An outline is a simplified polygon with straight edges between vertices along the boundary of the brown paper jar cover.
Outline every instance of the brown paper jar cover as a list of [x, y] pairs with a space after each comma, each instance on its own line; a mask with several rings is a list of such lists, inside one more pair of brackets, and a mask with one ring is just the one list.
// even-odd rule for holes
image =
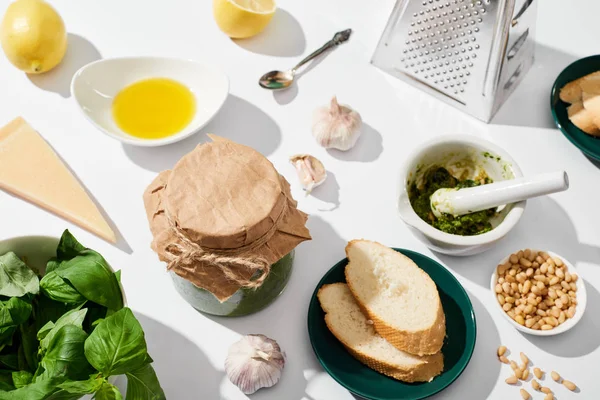
[[[181, 232], [205, 251], [218, 254], [220, 250], [234, 252], [243, 247], [251, 250], [239, 253], [240, 257], [262, 257], [272, 265], [291, 251], [300, 243], [311, 238], [308, 230], [305, 226], [307, 215], [296, 208], [297, 204], [291, 196], [289, 183], [276, 170], [269, 160], [252, 148], [209, 134], [213, 141], [198, 146], [179, 161], [172, 170], [161, 172], [148, 187], [144, 194], [144, 202], [151, 231], [153, 235], [152, 248], [162, 261], [169, 262], [168, 250], [173, 243], [181, 243], [171, 224], [175, 223]], [[179, 265], [172, 269], [175, 273], [199, 287], [211, 292], [222, 302], [231, 297], [241, 286], [227, 278], [220, 267], [204, 262], [195, 262], [189, 265]], [[251, 279], [253, 272], [238, 266], [234, 271], [240, 278]], [[253, 248], [252, 243], [263, 243], [259, 247]], [[167, 211], [171, 221], [166, 216]]]

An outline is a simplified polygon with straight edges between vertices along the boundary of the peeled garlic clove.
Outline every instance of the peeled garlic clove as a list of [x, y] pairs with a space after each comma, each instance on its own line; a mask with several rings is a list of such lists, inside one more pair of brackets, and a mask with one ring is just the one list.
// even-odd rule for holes
[[316, 158], [307, 154], [299, 154], [294, 156], [290, 157], [290, 161], [296, 169], [300, 181], [307, 195], [317, 186], [323, 183], [327, 177], [326, 171], [322, 163]]
[[285, 363], [285, 355], [281, 350], [277, 342], [261, 334], [250, 334], [242, 338], [231, 346], [225, 364], [225, 370], [230, 381], [238, 387], [245, 394], [251, 394], [262, 388], [274, 386], [279, 380]]
[[332, 99], [329, 107], [320, 107], [314, 112], [312, 129], [312, 133], [321, 147], [338, 149], [344, 151], [351, 149], [356, 143], [360, 135], [360, 131], [362, 124], [362, 120], [360, 114], [348, 106], [344, 105], [339, 105], [335, 96]]

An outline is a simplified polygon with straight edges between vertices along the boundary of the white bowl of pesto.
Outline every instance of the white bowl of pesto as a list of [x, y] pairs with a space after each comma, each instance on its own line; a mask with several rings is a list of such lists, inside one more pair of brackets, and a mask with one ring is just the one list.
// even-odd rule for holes
[[[437, 187], [455, 187], [459, 185], [470, 186], [512, 179], [523, 176], [519, 167], [509, 154], [489, 141], [474, 136], [458, 135], [440, 137], [419, 146], [403, 164], [399, 175], [400, 181], [398, 197], [398, 209], [400, 216], [417, 238], [434, 251], [455, 256], [466, 256], [480, 253], [490, 248], [501, 239], [517, 224], [523, 213], [526, 202], [524, 201], [499, 207], [495, 210], [484, 211], [458, 218], [439, 219], [429, 214], [429, 194]], [[451, 185], [434, 186], [441, 182], [440, 177], [447, 176]]]

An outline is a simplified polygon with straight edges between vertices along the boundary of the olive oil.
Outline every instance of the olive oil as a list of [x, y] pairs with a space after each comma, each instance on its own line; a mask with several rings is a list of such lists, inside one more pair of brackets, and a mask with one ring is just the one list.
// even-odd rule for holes
[[118, 127], [126, 133], [139, 138], [148, 139], [156, 139], [168, 137], [181, 131], [192, 121], [196, 110], [196, 102], [194, 94], [185, 86], [174, 80], [166, 78], [151, 78], [134, 83], [121, 90], [114, 99], [112, 107], [113, 117]]

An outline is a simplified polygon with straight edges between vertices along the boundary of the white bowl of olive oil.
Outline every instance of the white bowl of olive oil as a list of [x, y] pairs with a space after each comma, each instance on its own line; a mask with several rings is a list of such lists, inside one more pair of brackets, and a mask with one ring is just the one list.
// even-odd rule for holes
[[93, 62], [83, 67], [75, 74], [71, 83], [71, 92], [77, 104], [89, 121], [107, 135], [128, 144], [140, 146], [161, 146], [179, 141], [199, 131], [218, 113], [227, 98], [229, 90], [229, 81], [224, 72], [213, 66], [190, 60], [153, 57], [129, 57], [106, 59]]

